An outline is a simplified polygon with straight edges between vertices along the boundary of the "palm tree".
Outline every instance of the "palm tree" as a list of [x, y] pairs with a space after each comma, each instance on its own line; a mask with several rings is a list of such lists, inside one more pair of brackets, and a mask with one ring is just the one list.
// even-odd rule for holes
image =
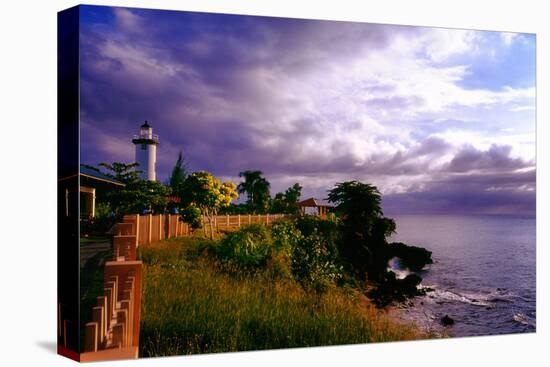
[[237, 188], [239, 194], [247, 193], [247, 203], [254, 212], [266, 212], [269, 206], [270, 192], [270, 184], [262, 175], [262, 171], [254, 171], [248, 170], [239, 173], [239, 177], [244, 178], [244, 182], [240, 183]]

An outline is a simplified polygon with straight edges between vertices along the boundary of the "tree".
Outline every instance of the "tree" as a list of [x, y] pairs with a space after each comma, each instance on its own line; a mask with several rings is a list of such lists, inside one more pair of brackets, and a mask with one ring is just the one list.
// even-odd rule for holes
[[299, 183], [295, 183], [295, 184], [287, 189], [284, 193], [280, 192], [276, 194], [272, 202], [271, 213], [295, 214], [298, 212], [298, 206], [296, 205], [300, 198], [301, 194], [302, 187]]
[[299, 183], [295, 183], [294, 185], [290, 187], [285, 191], [285, 195], [286, 201], [290, 204], [294, 204], [298, 202], [300, 200], [302, 187]]
[[342, 235], [340, 250], [350, 266], [350, 270], [363, 278], [367, 272], [370, 278], [376, 280], [382, 279], [386, 271], [387, 263], [387, 244], [386, 237], [392, 234], [395, 230], [395, 223], [392, 219], [384, 217], [381, 205], [381, 197], [377, 188], [372, 185], [355, 181], [351, 181], [337, 184], [328, 194], [328, 200], [336, 205], [335, 211], [342, 219]]
[[103, 167], [108, 171], [102, 172], [99, 168], [89, 165], [83, 164], [82, 166], [103, 174], [117, 181], [126, 185], [140, 180], [140, 175], [141, 171], [134, 168], [139, 167], [139, 163], [136, 162], [132, 163], [114, 162], [110, 164], [102, 162], [98, 164], [99, 167]]
[[140, 171], [134, 168], [139, 167], [139, 163], [130, 163], [114, 162], [111, 164], [105, 163], [101, 163], [97, 166], [103, 167], [107, 171], [102, 171], [98, 168], [91, 166], [86, 166], [126, 185], [123, 188], [108, 191], [103, 199], [109, 203], [117, 218], [121, 217], [125, 214], [140, 214], [145, 211], [158, 212], [163, 212], [167, 204], [167, 197], [172, 191], [157, 181], [151, 181], [143, 180], [139, 177]]
[[[184, 213], [196, 211], [194, 208], [198, 209], [202, 215], [206, 216], [208, 220], [210, 229], [210, 236], [213, 240], [213, 218], [218, 212], [220, 208], [229, 206], [234, 198], [238, 197], [235, 184], [231, 182], [221, 182], [211, 174], [203, 171], [193, 173], [185, 179], [181, 192], [186, 194], [184, 196], [180, 196], [181, 210]], [[187, 216], [183, 216], [183, 220], [188, 220]]]
[[265, 213], [268, 211], [270, 202], [270, 183], [263, 177], [261, 171], [252, 171], [248, 170], [239, 173], [239, 177], [243, 177], [244, 181], [239, 184], [237, 188], [240, 194], [247, 193], [247, 204], [254, 213]]
[[178, 186], [182, 185], [184, 181], [187, 176], [187, 166], [182, 152], [180, 151], [175, 165], [169, 178], [169, 185], [172, 189], [176, 189]]

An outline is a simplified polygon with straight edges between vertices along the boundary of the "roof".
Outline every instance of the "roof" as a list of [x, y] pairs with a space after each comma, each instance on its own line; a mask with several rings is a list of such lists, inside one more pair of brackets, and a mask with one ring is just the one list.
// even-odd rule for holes
[[304, 200], [297, 203], [298, 206], [303, 207], [334, 207], [335, 205], [331, 203], [324, 199], [313, 198], [309, 198]]
[[166, 199], [167, 199], [169, 203], [180, 203], [181, 201], [182, 200], [178, 197], [176, 196], [167, 196]]
[[124, 184], [100, 172], [94, 170], [88, 167], [81, 165], [80, 168], [80, 175], [83, 176], [93, 179], [110, 183], [116, 185], [124, 186]]
[[149, 125], [147, 120], [145, 120], [144, 124], [141, 125], [141, 128], [150, 128], [150, 125]]

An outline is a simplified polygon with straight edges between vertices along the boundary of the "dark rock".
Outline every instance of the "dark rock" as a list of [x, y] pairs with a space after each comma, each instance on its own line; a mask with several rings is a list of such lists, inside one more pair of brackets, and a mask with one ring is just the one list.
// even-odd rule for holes
[[417, 294], [418, 292], [417, 286], [421, 283], [422, 279], [421, 277], [416, 274], [409, 274], [403, 279], [396, 280], [396, 282], [399, 288], [405, 293], [413, 295]]
[[376, 289], [372, 291], [368, 294], [378, 306], [385, 306], [393, 302], [403, 302], [409, 298], [412, 297], [425, 294], [423, 290], [419, 290], [418, 287], [423, 278], [415, 274], [411, 274], [403, 279], [397, 279], [394, 272], [389, 271], [384, 276], [383, 280]]
[[421, 270], [428, 264], [434, 263], [431, 257], [432, 253], [424, 248], [415, 246], [410, 246], [400, 242], [394, 242], [389, 244], [388, 245], [387, 254], [388, 260], [394, 257], [398, 257], [401, 261], [404, 266], [413, 271], [417, 271]]
[[445, 315], [445, 316], [441, 318], [441, 324], [444, 326], [450, 326], [454, 324], [455, 322], [452, 318], [447, 315]]

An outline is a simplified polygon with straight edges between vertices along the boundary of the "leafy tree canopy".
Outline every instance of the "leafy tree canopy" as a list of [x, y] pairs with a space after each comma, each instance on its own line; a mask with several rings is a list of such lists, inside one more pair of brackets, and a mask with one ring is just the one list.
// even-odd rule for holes
[[[195, 212], [197, 211], [189, 208], [195, 208], [199, 210], [201, 214], [207, 217], [210, 225], [210, 234], [213, 238], [213, 218], [221, 208], [229, 206], [233, 200], [238, 196], [235, 185], [231, 182], [221, 182], [209, 172], [201, 171], [193, 173], [186, 178], [181, 188], [178, 192], [182, 213]], [[189, 220], [187, 216], [183, 216], [183, 220]]]
[[167, 204], [167, 197], [172, 191], [157, 181], [151, 181], [143, 180], [139, 177], [140, 171], [134, 168], [139, 167], [139, 163], [130, 163], [114, 162], [111, 164], [105, 163], [101, 163], [97, 166], [104, 168], [104, 171], [92, 166], [86, 166], [126, 185], [123, 187], [108, 191], [103, 199], [109, 203], [116, 216], [119, 218], [125, 214], [140, 214], [145, 211], [158, 212], [163, 212]]
[[282, 192], [276, 194], [272, 202], [271, 209], [271, 213], [295, 214], [300, 210], [296, 204], [300, 199], [302, 187], [299, 183], [295, 183], [295, 184], [287, 189], [284, 193]]
[[336, 205], [335, 209], [337, 214], [341, 217], [342, 229], [342, 236], [340, 244], [341, 253], [346, 259], [351, 271], [363, 278], [366, 274], [374, 280], [381, 280], [386, 272], [387, 262], [387, 244], [386, 237], [394, 233], [396, 227], [393, 219], [384, 217], [381, 205], [381, 198], [380, 193], [376, 187], [370, 184], [356, 181], [350, 181], [337, 184], [328, 194], [328, 200]]
[[244, 178], [244, 181], [239, 184], [237, 188], [239, 194], [247, 193], [247, 203], [253, 213], [264, 213], [268, 212], [270, 204], [270, 183], [262, 175], [264, 174], [260, 171], [247, 170], [239, 173], [239, 177]]

